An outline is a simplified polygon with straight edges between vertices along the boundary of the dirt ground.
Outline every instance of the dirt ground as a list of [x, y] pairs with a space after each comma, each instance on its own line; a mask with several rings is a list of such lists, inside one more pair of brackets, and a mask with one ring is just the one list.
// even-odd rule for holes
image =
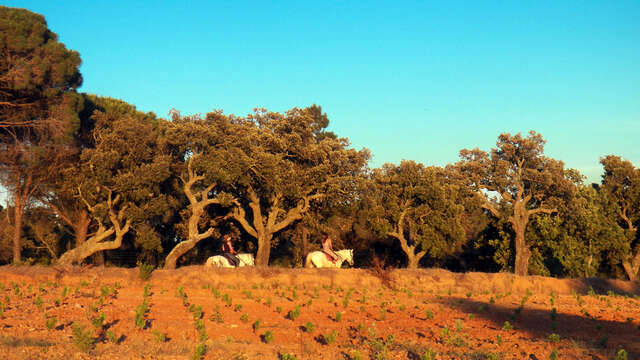
[[359, 269], [312, 270], [267, 268], [213, 269], [190, 266], [171, 271], [155, 270], [148, 281], [141, 280], [138, 269], [63, 267], [8, 267], [0, 267], [0, 359], [423, 359], [554, 359], [623, 359], [640, 359], [640, 286], [629, 282], [597, 279], [559, 279], [478, 273], [458, 274], [439, 269], [378, 271]]

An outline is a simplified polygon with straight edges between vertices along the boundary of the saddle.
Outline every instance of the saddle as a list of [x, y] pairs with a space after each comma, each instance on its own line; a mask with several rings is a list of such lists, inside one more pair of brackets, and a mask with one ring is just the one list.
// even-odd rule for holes
[[332, 256], [327, 253], [323, 251], [322, 253], [326, 256], [327, 260], [333, 263], [336, 263], [337, 260], [332, 257]]

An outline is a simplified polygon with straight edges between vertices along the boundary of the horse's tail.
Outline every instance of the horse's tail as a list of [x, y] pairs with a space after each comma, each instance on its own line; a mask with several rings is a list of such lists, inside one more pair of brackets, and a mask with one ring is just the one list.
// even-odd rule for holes
[[313, 266], [311, 259], [311, 253], [307, 254], [305, 262], [305, 268], [312, 268]]

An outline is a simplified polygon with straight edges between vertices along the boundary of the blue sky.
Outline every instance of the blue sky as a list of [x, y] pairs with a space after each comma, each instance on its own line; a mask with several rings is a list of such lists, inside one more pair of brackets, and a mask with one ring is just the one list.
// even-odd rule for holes
[[640, 167], [640, 1], [424, 1], [412, 2], [390, 1], [134, 1], [30, 1], [4, 1], [6, 6], [23, 7], [44, 15], [51, 29], [57, 33], [61, 41], [81, 54], [84, 83], [80, 91], [119, 98], [164, 117], [172, 107], [186, 113], [205, 113], [213, 109], [244, 116], [257, 106], [277, 111], [319, 103], [331, 118], [330, 130], [350, 139], [355, 148], [368, 147], [373, 153], [372, 167], [409, 158], [430, 165], [442, 165], [457, 161], [460, 148], [492, 148], [501, 132], [539, 131], [547, 141], [546, 154], [585, 174], [589, 181], [599, 182], [602, 171], [598, 158], [608, 154], [620, 155]]

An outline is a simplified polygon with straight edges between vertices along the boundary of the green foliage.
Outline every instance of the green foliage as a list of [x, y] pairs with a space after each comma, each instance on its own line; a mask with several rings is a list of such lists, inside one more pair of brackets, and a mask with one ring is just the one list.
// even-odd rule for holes
[[262, 334], [261, 338], [264, 343], [268, 344], [272, 342], [274, 338], [274, 336], [272, 332], [270, 331], [266, 331], [266, 332]]
[[52, 329], [56, 327], [57, 320], [56, 317], [49, 317], [45, 316], [46, 320], [46, 325], [47, 329]]
[[162, 343], [166, 342], [166, 334], [164, 333], [162, 333], [157, 330], [153, 330], [153, 334], [156, 341]]
[[505, 321], [502, 328], [504, 330], [513, 330], [513, 326], [511, 325], [509, 321]]
[[548, 338], [551, 343], [552, 341], [552, 343], [560, 341], [560, 336], [557, 334], [553, 333], [551, 334], [550, 334]]
[[315, 327], [315, 325], [311, 322], [306, 322], [303, 327], [304, 331], [310, 333], [314, 331]]
[[330, 333], [326, 334], [323, 335], [323, 339], [325, 343], [325, 344], [329, 345], [333, 343], [337, 340], [338, 334], [337, 330], [332, 330]]
[[192, 356], [192, 360], [199, 360], [203, 358], [207, 351], [207, 347], [206, 344], [202, 343], [201, 343], [197, 345]]
[[246, 313], [245, 313], [241, 315], [240, 320], [244, 323], [248, 322], [249, 318], [248, 314]]
[[627, 360], [628, 356], [628, 355], [625, 349], [620, 349], [616, 354], [616, 360]]
[[280, 355], [280, 360], [296, 360], [297, 358], [295, 356], [288, 353], [283, 353], [281, 354]]
[[290, 310], [287, 316], [288, 319], [293, 320], [294, 320], [300, 316], [300, 307], [301, 306], [297, 305], [293, 308], [295, 309]]
[[108, 340], [112, 343], [116, 344], [118, 340], [117, 336], [115, 334], [112, 330], [108, 330], [106, 333], [106, 336]]
[[151, 277], [152, 272], [155, 270], [155, 266], [151, 264], [144, 263], [140, 262], [138, 266], [139, 274], [140, 279], [144, 281], [148, 281]]
[[80, 351], [89, 352], [94, 346], [95, 342], [92, 331], [89, 329], [85, 331], [83, 327], [78, 324], [74, 324], [73, 329], [73, 336], [72, 338], [73, 342]]

